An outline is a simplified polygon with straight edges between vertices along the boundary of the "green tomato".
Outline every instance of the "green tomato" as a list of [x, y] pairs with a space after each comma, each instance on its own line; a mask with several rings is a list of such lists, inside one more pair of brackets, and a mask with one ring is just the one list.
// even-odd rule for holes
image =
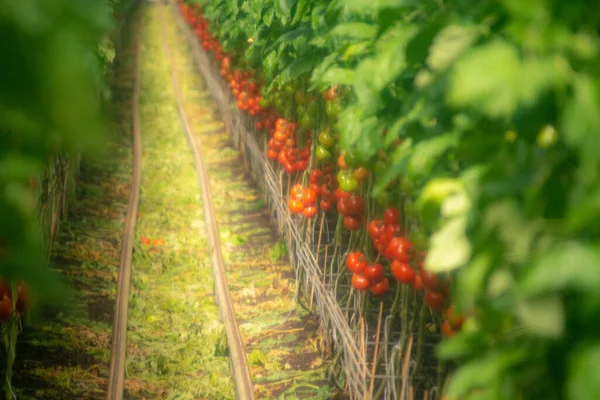
[[333, 136], [330, 132], [326, 131], [324, 131], [319, 134], [318, 139], [319, 143], [324, 147], [329, 149], [330, 148], [335, 144], [335, 140]]
[[259, 102], [260, 107], [262, 108], [266, 108], [270, 106], [271, 99], [267, 97], [261, 97], [261, 99]]
[[383, 207], [387, 207], [391, 204], [392, 200], [392, 194], [387, 191], [383, 191], [376, 196], [375, 199], [378, 204], [379, 205]]
[[336, 119], [339, 114], [341, 110], [341, 104], [337, 102], [331, 101], [326, 103], [326, 112], [327, 116], [331, 119]]
[[355, 149], [349, 149], [349, 150], [345, 152], [344, 159], [349, 168], [356, 168], [360, 166], [359, 160]]
[[296, 92], [296, 88], [292, 85], [288, 85], [284, 88], [284, 92], [289, 96], [294, 96]]
[[313, 128], [314, 124], [314, 120], [310, 115], [306, 114], [304, 114], [300, 120], [300, 125], [303, 129], [310, 130]]
[[400, 188], [401, 192], [405, 195], [410, 196], [414, 194], [415, 188], [414, 182], [407, 178], [403, 178], [401, 181]]
[[337, 178], [339, 186], [343, 191], [349, 193], [354, 192], [359, 189], [359, 184], [357, 180], [353, 177], [351, 171], [345, 170], [341, 170], [343, 171], [338, 172]]
[[274, 98], [273, 105], [274, 105], [276, 109], [281, 110], [283, 107], [283, 102], [284, 104], [283, 98], [279, 95]]
[[331, 152], [324, 147], [320, 145], [318, 145], [316, 149], [316, 156], [319, 161], [329, 161], [333, 158]]
[[423, 250], [427, 249], [428, 245], [428, 237], [422, 232], [418, 230], [417, 230], [410, 233], [409, 238], [410, 240], [413, 244], [418, 250]]
[[311, 101], [306, 104], [306, 110], [308, 114], [316, 118], [318, 110], [318, 105], [316, 101]]

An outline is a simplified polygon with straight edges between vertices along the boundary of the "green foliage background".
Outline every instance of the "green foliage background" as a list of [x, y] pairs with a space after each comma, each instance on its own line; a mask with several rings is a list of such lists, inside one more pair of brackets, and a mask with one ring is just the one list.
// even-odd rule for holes
[[[110, 97], [110, 71], [115, 52], [114, 44], [109, 35], [115, 28], [116, 13], [126, 12], [131, 4], [131, 0], [81, 1], [0, 0], [0, 103], [0, 276], [15, 284], [23, 279], [30, 286], [35, 312], [50, 304], [60, 304], [66, 295], [60, 280], [47, 267], [48, 250], [59, 228], [60, 221], [66, 216], [68, 201], [73, 194], [81, 157], [101, 156], [103, 131], [107, 128], [108, 104]], [[7, 323], [0, 323], [1, 359], [0, 378], [6, 398], [11, 397], [10, 380], [20, 317], [15, 313]]]
[[[600, 3], [587, 1], [517, 0], [198, 0], [205, 17], [211, 22], [210, 29], [238, 66], [257, 68], [270, 86], [263, 96], [287, 117], [299, 117], [292, 95], [340, 85], [349, 93], [337, 125], [342, 150], [353, 151], [362, 164], [376, 170], [375, 198], [384, 199], [393, 181], [394, 197], [387, 196], [387, 204], [403, 204], [405, 212], [418, 211], [420, 230], [429, 237], [428, 269], [438, 272], [451, 272], [453, 280], [452, 298], [459, 310], [471, 315], [460, 334], [439, 346], [438, 357], [459, 363], [446, 388], [452, 399], [586, 399], [600, 397], [600, 384], [593, 371], [600, 357], [600, 246], [600, 92]], [[380, 151], [388, 157], [383, 166], [377, 161]]]

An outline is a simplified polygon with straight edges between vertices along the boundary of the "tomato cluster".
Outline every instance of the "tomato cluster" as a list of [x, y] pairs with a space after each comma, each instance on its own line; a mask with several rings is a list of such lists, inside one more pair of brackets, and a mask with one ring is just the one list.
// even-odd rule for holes
[[337, 210], [344, 218], [343, 222], [345, 228], [351, 231], [357, 230], [361, 228], [364, 220], [365, 202], [359, 193], [350, 193], [343, 191], [340, 187], [335, 192], [337, 200]]
[[362, 252], [357, 251], [349, 254], [346, 260], [346, 265], [349, 271], [352, 272], [352, 284], [353, 288], [359, 291], [363, 291], [368, 289], [374, 294], [378, 296], [385, 294], [389, 288], [389, 281], [384, 274], [384, 267], [380, 264], [369, 264], [366, 257]]
[[322, 211], [326, 212], [332, 209], [334, 203], [336, 198], [334, 193], [335, 187], [335, 183], [333, 179], [332, 171], [331, 167], [325, 167], [321, 170], [317, 169], [313, 169], [310, 174], [310, 187], [314, 189], [320, 198], [319, 207]]
[[[13, 295], [10, 282], [5, 279], [0, 279], [0, 321], [7, 321], [10, 317], [13, 311]], [[31, 304], [29, 290], [28, 286], [23, 282], [19, 282], [17, 285], [17, 300], [15, 306], [15, 310], [20, 314], [27, 312], [30, 308]]]
[[298, 147], [298, 124], [295, 122], [289, 122], [282, 118], [276, 119], [275, 129], [271, 131], [270, 138], [267, 143], [267, 156], [270, 160], [277, 161], [288, 173], [301, 172], [305, 171], [308, 167], [310, 158], [311, 148], [311, 140], [307, 139], [302, 147]]

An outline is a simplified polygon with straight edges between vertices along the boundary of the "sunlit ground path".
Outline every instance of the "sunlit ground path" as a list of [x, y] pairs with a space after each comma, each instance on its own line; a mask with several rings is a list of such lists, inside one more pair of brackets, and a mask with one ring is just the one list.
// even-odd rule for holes
[[[293, 271], [270, 224], [261, 196], [243, 169], [241, 158], [217, 116], [215, 106], [194, 66], [182, 34], [178, 32], [171, 7], [155, 3], [144, 5], [141, 14], [140, 112], [143, 152], [143, 172], [140, 208], [136, 230], [129, 314], [125, 391], [127, 399], [234, 399], [226, 336], [214, 298], [211, 258], [208, 253], [201, 193], [190, 148], [182, 132], [170, 70], [177, 73], [186, 111], [196, 138], [202, 143], [202, 155], [206, 163], [230, 289], [257, 397], [261, 399], [330, 399], [334, 393], [327, 380], [328, 360], [323, 356], [317, 321], [294, 302], [295, 285]], [[53, 266], [64, 274], [81, 299], [81, 307], [59, 313], [28, 328], [21, 339], [14, 383], [20, 399], [98, 399], [106, 397], [112, 323], [121, 241], [131, 173], [131, 85], [135, 72], [135, 30], [131, 30], [127, 49], [117, 63], [115, 105], [118, 128], [107, 137], [111, 156], [83, 167], [77, 202], [53, 254]], [[165, 43], [172, 53], [172, 65], [165, 53]]]

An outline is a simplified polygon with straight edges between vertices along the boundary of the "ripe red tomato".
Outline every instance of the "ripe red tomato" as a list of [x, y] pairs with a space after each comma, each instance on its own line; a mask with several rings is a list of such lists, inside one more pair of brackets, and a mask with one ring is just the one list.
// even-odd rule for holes
[[290, 190], [290, 195], [292, 199], [300, 200], [304, 199], [303, 198], [304, 187], [300, 184], [294, 184]]
[[377, 282], [384, 278], [384, 270], [382, 265], [380, 264], [372, 264], [374, 265], [369, 265], [365, 268], [364, 272], [364, 276], [370, 281], [373, 282]]
[[369, 234], [373, 239], [378, 238], [382, 235], [384, 230], [384, 226], [380, 220], [376, 218], [371, 221], [368, 226], [368, 230]]
[[364, 254], [360, 252], [353, 252], [348, 255], [346, 260], [346, 264], [348, 269], [355, 274], [362, 274], [367, 266], [367, 260]]
[[322, 171], [317, 169], [313, 169], [310, 174], [310, 182], [313, 183], [318, 184], [319, 180], [322, 175]]
[[464, 322], [464, 316], [456, 313], [455, 310], [455, 306], [451, 306], [446, 310], [445, 315], [446, 320], [451, 328], [454, 330], [459, 330], [461, 329]]
[[442, 324], [441, 328], [442, 332], [446, 337], [450, 338], [454, 336], [456, 332], [455, 331], [450, 325], [448, 322], [449, 321], [444, 321]]
[[345, 216], [344, 219], [344, 227], [349, 230], [351, 231], [355, 231], [360, 229], [362, 225], [362, 223], [361, 219], [351, 216]]
[[411, 284], [414, 282], [416, 275], [415, 271], [406, 263], [402, 263], [398, 261], [393, 261], [391, 265], [391, 270], [392, 274], [396, 280], [402, 283], [407, 284]]
[[356, 194], [352, 194], [351, 196], [347, 198], [347, 204], [349, 215], [356, 216], [358, 216], [363, 214], [365, 209], [365, 205], [364, 201], [360, 195]]
[[317, 195], [316, 191], [312, 188], [308, 188], [304, 189], [303, 196], [303, 201], [305, 205], [313, 205], [315, 204], [317, 199]]
[[351, 196], [351, 193], [344, 192], [341, 188], [336, 188], [335, 192], [335, 196], [338, 201], [342, 198], [346, 198]]
[[385, 254], [386, 258], [392, 260], [396, 260], [405, 263], [409, 263], [414, 256], [414, 249], [412, 244], [409, 240], [404, 237], [393, 237], [390, 241], [386, 250]]
[[353, 177], [360, 183], [364, 181], [368, 178], [368, 171], [363, 167], [358, 167], [360, 168], [355, 169], [353, 173]]
[[385, 224], [385, 221], [383, 236], [389, 241], [400, 234], [401, 230], [401, 229], [400, 225], [396, 224]]
[[361, 291], [366, 290], [370, 285], [370, 281], [369, 283], [368, 279], [363, 276], [355, 274], [353, 274], [352, 279], [352, 286], [357, 290]]
[[438, 292], [430, 290], [426, 292], [424, 300], [426, 304], [435, 310], [440, 312], [443, 311], [446, 301], [446, 297], [442, 294]]
[[279, 154], [280, 153], [276, 150], [272, 149], [268, 149], [267, 154], [267, 158], [271, 160], [275, 160], [278, 158]]
[[331, 200], [327, 199], [328, 200], [321, 200], [319, 204], [320, 209], [326, 212], [332, 209], [333, 203]]
[[278, 119], [277, 120], [275, 126], [277, 131], [286, 131], [288, 127], [288, 124], [286, 120], [282, 118]]
[[342, 215], [342, 216], [346, 216], [351, 215], [350, 212], [348, 204], [348, 198], [339, 198], [336, 205], [338, 213]]
[[400, 213], [398, 209], [396, 208], [388, 208], [384, 213], [384, 223], [387, 225], [398, 224], [400, 223], [399, 219]]
[[290, 199], [289, 203], [289, 207], [290, 211], [294, 214], [298, 214], [303, 212], [304, 208], [304, 203], [300, 200], [294, 199]]
[[19, 313], [23, 313], [29, 311], [31, 304], [29, 287], [23, 282], [19, 282], [17, 285], [17, 296], [16, 308]]
[[349, 168], [345, 162], [345, 158], [343, 152], [338, 158], [337, 163], [339, 167], [339, 168], [345, 170]]
[[438, 276], [434, 273], [424, 270], [422, 270], [420, 274], [421, 274], [422, 280], [424, 287], [428, 289], [433, 291], [440, 290], [442, 287], [441, 282]]
[[423, 284], [421, 275], [419, 274], [415, 276], [415, 278], [413, 284], [414, 289], [418, 290], [419, 291], [424, 290], [424, 288], [425, 288]]
[[302, 215], [306, 218], [313, 218], [317, 214], [317, 210], [316, 206], [312, 205], [307, 205], [302, 212]]
[[1, 298], [5, 295], [7, 295], [12, 298], [11, 295], [11, 291], [12, 291], [10, 282], [8, 280], [4, 279], [0, 279], [0, 298]]
[[144, 235], [141, 239], [142, 244], [149, 245], [151, 242], [150, 238], [149, 238], [145, 236]]
[[379, 296], [383, 295], [384, 294], [388, 291], [389, 287], [389, 282], [387, 278], [384, 278], [372, 284], [371, 283], [370, 290], [374, 295]]
[[9, 318], [12, 311], [12, 302], [11, 298], [7, 295], [5, 295], [0, 298], [0, 321], [7, 321]]

